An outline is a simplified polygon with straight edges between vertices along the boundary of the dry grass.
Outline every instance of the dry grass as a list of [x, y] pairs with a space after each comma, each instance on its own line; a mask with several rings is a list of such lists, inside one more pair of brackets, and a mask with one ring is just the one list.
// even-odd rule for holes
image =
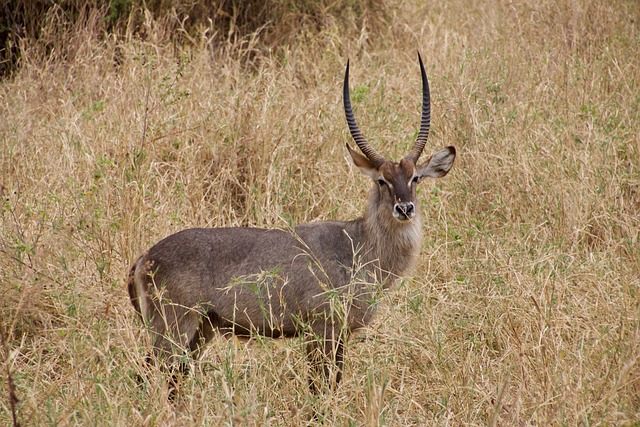
[[[163, 30], [149, 23], [149, 38], [100, 38], [88, 27], [74, 30], [72, 59], [46, 59], [24, 48], [22, 69], [0, 85], [0, 190], [2, 194], [0, 248], [0, 324], [6, 333], [6, 345], [0, 352], [0, 425], [12, 424], [7, 372], [11, 372], [19, 400], [15, 409], [21, 425], [305, 425], [313, 405], [325, 409], [324, 425], [532, 425], [640, 425], [640, 7], [636, 1], [572, 0], [514, 1], [506, 3], [457, 1], [390, 5], [385, 25], [367, 26], [367, 20], [326, 21], [319, 29], [302, 25], [293, 41], [269, 52], [255, 35], [212, 47], [203, 42], [184, 50], [152, 39]], [[354, 107], [365, 136], [385, 155], [397, 158], [411, 145], [419, 121], [420, 89], [416, 50], [423, 52], [432, 87], [433, 127], [429, 150], [452, 144], [460, 151], [454, 171], [443, 180], [422, 187], [426, 239], [417, 272], [384, 297], [375, 323], [348, 345], [345, 379], [339, 391], [316, 402], [307, 391], [307, 370], [299, 341], [215, 341], [196, 368], [176, 409], [167, 403], [162, 373], [140, 389], [134, 381], [149, 343], [128, 301], [123, 279], [134, 257], [162, 237], [185, 227], [235, 225], [279, 226], [316, 220], [356, 218], [363, 206], [370, 183], [345, 161], [344, 143], [350, 141], [341, 106], [341, 80], [347, 57], [351, 57]]]

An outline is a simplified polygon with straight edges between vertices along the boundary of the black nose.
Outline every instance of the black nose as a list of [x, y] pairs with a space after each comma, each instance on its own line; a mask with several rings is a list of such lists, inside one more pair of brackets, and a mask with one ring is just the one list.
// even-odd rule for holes
[[406, 219], [410, 218], [413, 216], [414, 212], [414, 204], [411, 202], [406, 203], [402, 202], [403, 203], [398, 203], [395, 205], [395, 209], [398, 214], [399, 214], [401, 218]]

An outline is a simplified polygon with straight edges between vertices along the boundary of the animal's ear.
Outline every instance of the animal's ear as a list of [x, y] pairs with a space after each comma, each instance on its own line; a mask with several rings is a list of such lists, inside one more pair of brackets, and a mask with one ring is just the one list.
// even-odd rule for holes
[[380, 174], [378, 170], [367, 157], [359, 153], [354, 150], [347, 144], [347, 148], [350, 155], [354, 163], [360, 170], [364, 175], [368, 176], [373, 179], [378, 179]]
[[449, 146], [444, 149], [434, 153], [428, 161], [418, 166], [417, 167], [416, 173], [420, 179], [427, 177], [432, 178], [439, 178], [445, 176], [450, 170], [453, 165], [456, 155], [455, 147]]

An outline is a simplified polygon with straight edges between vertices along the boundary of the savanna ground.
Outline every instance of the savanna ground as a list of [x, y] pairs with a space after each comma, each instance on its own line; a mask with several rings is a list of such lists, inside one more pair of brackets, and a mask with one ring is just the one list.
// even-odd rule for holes
[[[43, 44], [22, 40], [18, 68], [0, 82], [0, 220], [0, 323], [3, 340], [0, 355], [0, 424], [43, 425], [307, 425], [313, 408], [320, 408], [319, 425], [516, 425], [640, 425], [640, 2], [588, 0], [399, 2], [322, 2], [310, 11], [272, 0], [280, 16], [242, 34], [227, 11], [224, 31], [202, 22], [186, 30], [177, 14], [162, 20], [138, 9], [140, 21], [117, 31], [106, 31], [103, 8], [67, 25], [64, 14], [51, 14], [43, 23]], [[316, 398], [307, 391], [307, 366], [300, 341], [216, 339], [193, 370], [176, 405], [168, 404], [164, 373], [141, 364], [150, 342], [129, 302], [125, 286], [126, 272], [137, 255], [161, 238], [186, 226], [249, 226], [274, 227], [319, 220], [356, 218], [362, 212], [371, 183], [346, 161], [345, 142], [351, 142], [341, 105], [341, 85], [347, 58], [351, 59], [352, 99], [361, 130], [382, 155], [397, 159], [409, 150], [418, 129], [421, 97], [417, 51], [422, 52], [432, 88], [432, 132], [425, 153], [453, 144], [459, 151], [453, 171], [445, 178], [421, 186], [425, 239], [417, 270], [382, 298], [376, 321], [348, 344], [345, 375], [338, 391]], [[139, 374], [150, 378], [139, 387]]]

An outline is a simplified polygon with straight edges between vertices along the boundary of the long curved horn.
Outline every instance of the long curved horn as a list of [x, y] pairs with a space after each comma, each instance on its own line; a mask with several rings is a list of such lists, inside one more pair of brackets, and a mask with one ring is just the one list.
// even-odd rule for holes
[[430, 93], [428, 81], [422, 59], [421, 58], [420, 53], [418, 53], [419, 62], [420, 66], [423, 90], [422, 114], [419, 132], [414, 146], [411, 151], [406, 157], [410, 159], [416, 164], [426, 144], [428, 138], [430, 126]]
[[352, 110], [349, 92], [349, 62], [348, 60], [344, 79], [343, 96], [344, 108], [349, 129], [352, 136], [356, 144], [362, 152], [373, 164], [378, 169], [387, 160], [375, 151], [364, 138], [358, 127]]

